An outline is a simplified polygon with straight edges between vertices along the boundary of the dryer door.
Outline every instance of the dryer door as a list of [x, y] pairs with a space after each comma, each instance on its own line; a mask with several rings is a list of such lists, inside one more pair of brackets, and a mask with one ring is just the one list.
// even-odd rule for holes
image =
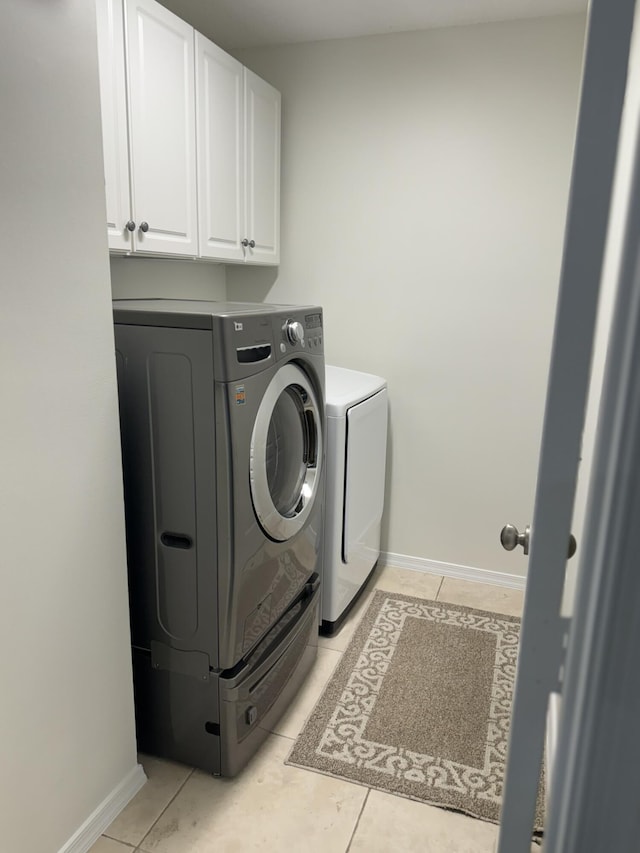
[[254, 510], [265, 532], [274, 540], [284, 541], [292, 537], [303, 527], [313, 507], [320, 484], [323, 453], [322, 410], [310, 380], [300, 367], [290, 363], [280, 368], [268, 386], [257, 414], [251, 440], [250, 477]]

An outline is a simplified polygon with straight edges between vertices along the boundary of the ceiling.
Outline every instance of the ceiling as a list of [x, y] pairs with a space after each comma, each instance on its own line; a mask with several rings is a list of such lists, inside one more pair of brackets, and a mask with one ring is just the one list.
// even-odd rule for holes
[[581, 12], [587, 9], [587, 0], [160, 0], [163, 4], [226, 50], [256, 46], [292, 43], [426, 29], [436, 27]]

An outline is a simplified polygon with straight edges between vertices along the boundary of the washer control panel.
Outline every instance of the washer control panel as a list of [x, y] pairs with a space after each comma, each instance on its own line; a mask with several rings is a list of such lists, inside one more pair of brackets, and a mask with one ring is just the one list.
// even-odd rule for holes
[[281, 327], [282, 336], [279, 348], [282, 355], [294, 350], [305, 349], [311, 353], [320, 355], [323, 351], [323, 339], [322, 310], [308, 311], [295, 313], [286, 317]]
[[304, 345], [304, 326], [298, 320], [288, 320], [285, 324], [285, 333], [289, 341], [293, 345], [299, 343]]
[[321, 353], [323, 350], [323, 336], [322, 313], [320, 311], [312, 313], [306, 313], [304, 316], [304, 323], [306, 331], [306, 337], [308, 348], [313, 352]]

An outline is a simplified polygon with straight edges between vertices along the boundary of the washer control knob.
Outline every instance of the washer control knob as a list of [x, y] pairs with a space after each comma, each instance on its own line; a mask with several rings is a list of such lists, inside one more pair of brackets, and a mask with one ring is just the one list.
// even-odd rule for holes
[[298, 321], [289, 320], [285, 325], [285, 332], [288, 339], [291, 344], [304, 343], [304, 326]]

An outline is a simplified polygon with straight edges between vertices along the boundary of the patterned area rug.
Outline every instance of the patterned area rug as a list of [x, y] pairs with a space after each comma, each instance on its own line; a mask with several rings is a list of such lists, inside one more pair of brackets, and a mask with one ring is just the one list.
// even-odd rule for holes
[[[321, 697], [293, 747], [287, 763], [498, 823], [520, 627], [518, 618], [376, 590], [371, 603]], [[542, 830], [541, 795], [536, 820], [536, 831]]]

